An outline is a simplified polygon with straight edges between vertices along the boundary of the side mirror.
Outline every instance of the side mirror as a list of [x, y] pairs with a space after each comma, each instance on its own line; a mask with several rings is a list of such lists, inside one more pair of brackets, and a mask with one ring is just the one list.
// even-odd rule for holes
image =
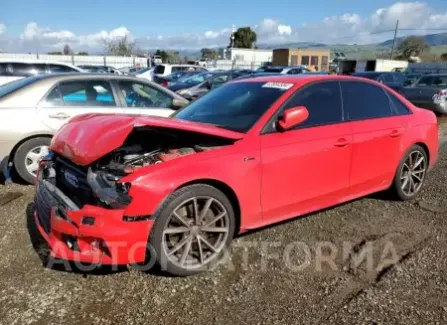
[[283, 117], [277, 122], [277, 127], [278, 127], [280, 131], [285, 131], [289, 130], [305, 121], [309, 117], [309, 113], [306, 107], [302, 106], [296, 106], [298, 107], [293, 107], [288, 109], [284, 111]]
[[172, 106], [177, 109], [182, 108], [188, 104], [189, 102], [187, 100], [177, 99], [173, 99]]

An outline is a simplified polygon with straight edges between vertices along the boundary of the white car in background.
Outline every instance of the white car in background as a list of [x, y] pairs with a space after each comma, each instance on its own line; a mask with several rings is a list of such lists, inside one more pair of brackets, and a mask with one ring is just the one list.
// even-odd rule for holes
[[119, 113], [143, 115], [151, 115], [167, 117], [188, 103], [186, 99], [159, 85], [138, 78], [108, 74], [71, 74], [43, 75], [31, 77], [9, 83], [0, 88], [0, 173], [4, 173], [7, 179], [10, 167], [14, 167], [20, 177], [29, 183], [33, 182], [36, 174], [39, 160], [48, 153], [48, 148], [53, 134], [64, 124], [73, 117], [87, 113]]
[[184, 71], [197, 71], [204, 72], [209, 70], [199, 65], [183, 64], [161, 64], [154, 67], [153, 76], [160, 77], [164, 77], [169, 75], [173, 73], [173, 72]]
[[9, 82], [24, 78], [41, 74], [47, 74], [64, 73], [75, 72], [73, 73], [86, 72], [83, 70], [75, 66], [66, 63], [60, 62], [36, 60], [20, 60], [4, 59], [0, 59], [0, 86]]
[[149, 81], [153, 81], [154, 73], [154, 67], [147, 67], [149, 68], [144, 68], [140, 70], [139, 70], [135, 73], [135, 77], [145, 79]]

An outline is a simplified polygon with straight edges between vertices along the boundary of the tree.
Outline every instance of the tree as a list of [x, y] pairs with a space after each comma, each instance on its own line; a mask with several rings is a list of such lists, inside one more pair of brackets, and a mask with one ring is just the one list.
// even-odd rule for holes
[[167, 52], [163, 50], [157, 49], [155, 53], [155, 55], [157, 55], [161, 57], [162, 61], [163, 62], [167, 62], [169, 57], [169, 56], [168, 52]]
[[66, 44], [63, 49], [63, 54], [66, 55], [72, 55], [73, 52], [72, 51], [71, 47], [67, 44]]
[[230, 47], [239, 48], [253, 48], [254, 44], [257, 40], [257, 34], [249, 27], [240, 27], [234, 34], [234, 40], [232, 43], [230, 40]]
[[444, 53], [440, 55], [440, 60], [443, 61], [447, 61], [447, 53]]
[[88, 56], [89, 55], [88, 52], [82, 51], [84, 52], [78, 52], [77, 55], [84, 56]]
[[423, 52], [429, 49], [429, 47], [426, 43], [423, 37], [415, 36], [410, 36], [406, 38], [399, 44], [397, 50], [401, 56], [407, 60], [411, 58], [411, 57], [418, 56]]
[[56, 52], [49, 52], [46, 54], [51, 55], [62, 55], [63, 53], [59, 51], [54, 51]]
[[214, 49], [205, 48], [201, 49], [201, 57], [204, 59], [209, 59], [213, 60], [217, 59], [218, 55], [216, 50]]
[[106, 51], [108, 55], [117, 56], [131, 56], [136, 50], [136, 46], [135, 42], [131, 41], [127, 35], [120, 37], [109, 40], [105, 40], [105, 43]]

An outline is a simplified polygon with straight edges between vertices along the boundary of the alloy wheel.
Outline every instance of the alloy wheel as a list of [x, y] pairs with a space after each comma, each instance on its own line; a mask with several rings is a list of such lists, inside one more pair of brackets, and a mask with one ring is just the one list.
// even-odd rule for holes
[[407, 157], [402, 167], [400, 176], [401, 188], [403, 193], [408, 196], [413, 196], [417, 194], [420, 190], [423, 184], [427, 168], [425, 156], [418, 150], [411, 152]]
[[48, 146], [39, 146], [34, 148], [28, 152], [25, 158], [25, 165], [26, 169], [29, 173], [35, 177], [36, 175], [39, 164], [40, 159], [44, 157], [49, 154], [49, 150]]
[[220, 201], [214, 198], [206, 196], [194, 197], [184, 201], [173, 210], [163, 231], [163, 248], [167, 257], [171, 262], [180, 267], [194, 269], [204, 266], [217, 257], [224, 248], [230, 231], [229, 226], [230, 225], [228, 212]]

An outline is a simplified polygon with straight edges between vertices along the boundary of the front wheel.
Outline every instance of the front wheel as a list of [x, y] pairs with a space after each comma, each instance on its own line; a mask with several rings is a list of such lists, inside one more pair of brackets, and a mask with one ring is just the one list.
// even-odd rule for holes
[[30, 184], [33, 184], [35, 181], [40, 159], [47, 155], [49, 151], [49, 147], [51, 140], [49, 137], [37, 137], [28, 140], [21, 144], [14, 156], [14, 166], [19, 176], [25, 181]]
[[425, 180], [426, 173], [428, 169], [428, 159], [426, 151], [420, 145], [415, 145], [411, 147], [402, 160], [397, 171], [391, 188], [398, 198], [405, 201], [412, 199], [420, 192]]
[[221, 260], [234, 235], [235, 225], [235, 217], [232, 205], [226, 195], [216, 188], [205, 184], [197, 184], [181, 188], [169, 196], [155, 215], [155, 224], [150, 234], [149, 243], [155, 254], [157, 263], [161, 270], [177, 276], [185, 276], [195, 274], [209, 269]]

